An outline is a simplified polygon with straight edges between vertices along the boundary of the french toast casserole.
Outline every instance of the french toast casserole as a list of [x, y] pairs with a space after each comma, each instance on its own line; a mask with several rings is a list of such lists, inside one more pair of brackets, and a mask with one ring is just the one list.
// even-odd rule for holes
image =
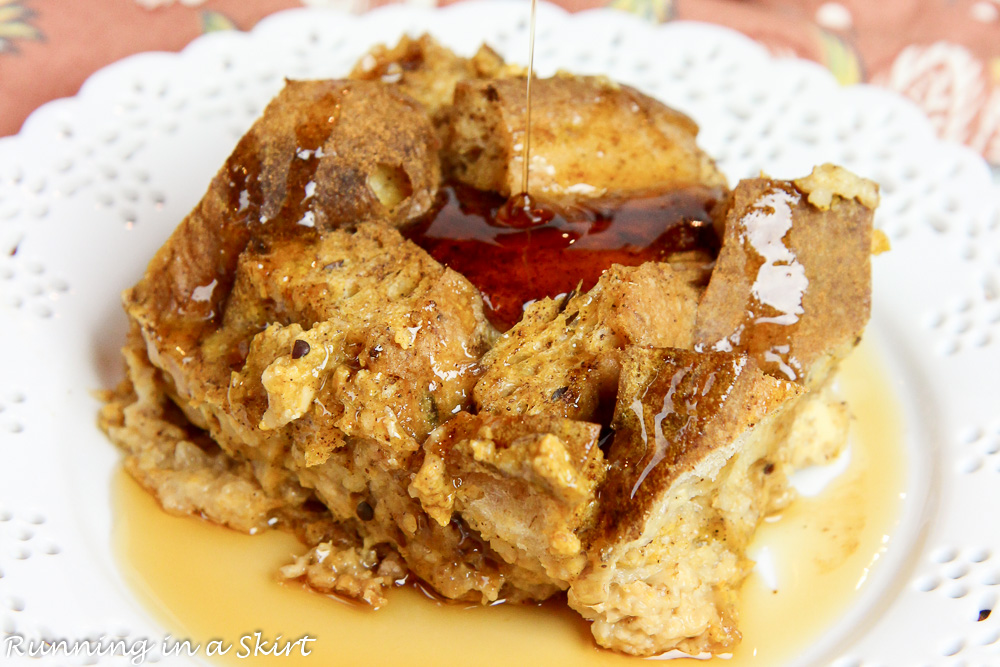
[[829, 164], [794, 182], [757, 177], [731, 187], [695, 141], [698, 128], [687, 116], [607, 78], [563, 75], [533, 81], [529, 197], [520, 197], [525, 135], [525, 75], [486, 47], [467, 59], [422, 36], [372, 50], [344, 80], [289, 81], [240, 141], [203, 196], [123, 297], [130, 327], [124, 352], [128, 378], [108, 396], [99, 423], [125, 454], [125, 468], [169, 513], [197, 515], [240, 531], [292, 530], [309, 549], [280, 572], [311, 587], [380, 606], [396, 583], [416, 577], [445, 598], [478, 603], [540, 601], [559, 594], [587, 621], [599, 646], [643, 657], [675, 649], [694, 654], [729, 652], [741, 640], [735, 602], [752, 564], [745, 551], [760, 521], [793, 500], [789, 473], [834, 458], [845, 444], [849, 414], [831, 386], [838, 363], [858, 342], [869, 315], [875, 184]]

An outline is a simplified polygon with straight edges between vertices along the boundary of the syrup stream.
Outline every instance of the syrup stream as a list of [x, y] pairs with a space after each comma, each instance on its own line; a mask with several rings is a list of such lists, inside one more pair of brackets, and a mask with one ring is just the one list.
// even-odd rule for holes
[[522, 172], [522, 193], [528, 195], [528, 184], [531, 134], [531, 82], [533, 75], [533, 65], [535, 38], [536, 10], [536, 0], [531, 0], [531, 7], [529, 37], [529, 48], [528, 69], [526, 85], [526, 114], [525, 137]]

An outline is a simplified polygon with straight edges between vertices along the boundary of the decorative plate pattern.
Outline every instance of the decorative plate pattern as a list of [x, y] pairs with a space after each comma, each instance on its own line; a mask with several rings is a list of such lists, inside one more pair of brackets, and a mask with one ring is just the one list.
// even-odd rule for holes
[[[221, 32], [198, 39], [180, 54], [149, 53], [131, 57], [94, 74], [76, 97], [52, 102], [34, 113], [18, 136], [0, 140], [0, 403], [0, 633], [65, 637], [162, 636], [134, 601], [116, 571], [110, 548], [110, 479], [119, 456], [96, 429], [94, 388], [112, 386], [121, 373], [118, 351], [126, 329], [117, 294], [139, 277], [149, 257], [200, 197], [212, 175], [284, 79], [341, 76], [369, 46], [426, 31], [464, 54], [486, 41], [510, 60], [524, 62], [527, 50], [527, 9], [504, 2], [470, 2], [439, 11], [396, 6], [357, 17], [318, 9], [278, 13], [249, 33]], [[653, 27], [622, 13], [606, 10], [570, 15], [548, 5], [540, 6], [535, 63], [543, 76], [561, 68], [605, 74], [655, 95], [693, 116], [702, 126], [701, 143], [734, 182], [762, 170], [779, 177], [801, 176], [817, 163], [834, 161], [882, 183], [883, 201], [876, 222], [890, 237], [894, 250], [876, 260], [872, 333], [888, 368], [906, 419], [908, 479], [906, 509], [870, 584], [842, 620], [793, 664], [829, 664], [837, 667], [998, 665], [1000, 655], [1000, 554], [1000, 339], [1000, 197], [982, 160], [965, 148], [937, 141], [925, 117], [903, 99], [867, 86], [842, 88], [819, 65], [771, 57], [752, 41], [718, 27], [682, 22]]]

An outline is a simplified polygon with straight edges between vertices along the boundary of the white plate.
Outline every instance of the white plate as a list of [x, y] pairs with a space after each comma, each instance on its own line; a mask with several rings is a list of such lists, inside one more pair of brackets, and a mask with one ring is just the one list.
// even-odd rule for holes
[[[269, 17], [250, 33], [218, 33], [198, 39], [181, 54], [140, 54], [95, 73], [76, 97], [50, 103], [31, 116], [19, 136], [0, 140], [0, 539], [0, 631], [30, 636], [161, 635], [122, 585], [110, 551], [110, 479], [119, 455], [95, 428], [96, 403], [88, 390], [111, 386], [121, 372], [117, 351], [126, 329], [117, 294], [140, 276], [147, 260], [202, 194], [213, 173], [285, 78], [341, 76], [370, 45], [428, 31], [465, 54], [485, 40], [513, 61], [525, 61], [527, 4], [466, 2], [441, 11], [394, 7], [358, 17], [320, 10], [297, 10]], [[742, 35], [692, 22], [651, 27], [625, 14], [604, 10], [573, 15], [541, 6], [535, 62], [542, 75], [560, 68], [607, 74], [668, 101], [693, 116], [702, 126], [701, 142], [733, 181], [765, 170], [776, 177], [799, 176], [821, 161], [838, 162], [881, 183], [884, 197], [876, 222], [892, 239], [893, 251], [876, 260], [873, 329], [904, 409], [908, 466], [907, 509], [871, 585], [837, 626], [794, 664], [809, 664], [826, 654], [837, 667], [869, 665], [1000, 665], [1000, 610], [979, 622], [980, 610], [997, 607], [1000, 575], [1000, 201], [983, 161], [966, 149], [937, 141], [921, 113], [898, 97], [870, 87], [840, 88], [824, 69], [803, 61], [775, 59]]]

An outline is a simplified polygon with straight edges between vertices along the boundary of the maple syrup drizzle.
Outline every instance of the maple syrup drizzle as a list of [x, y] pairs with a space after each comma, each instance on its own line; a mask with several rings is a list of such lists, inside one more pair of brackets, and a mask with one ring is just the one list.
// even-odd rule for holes
[[197, 338], [208, 323], [217, 321], [221, 316], [222, 306], [230, 291], [239, 257], [251, 240], [262, 241], [270, 236], [309, 233], [306, 229], [315, 225], [312, 196], [316, 186], [314, 178], [322, 152], [322, 147], [332, 134], [340, 109], [340, 97], [344, 92], [331, 86], [305, 112], [296, 128], [296, 148], [288, 157], [288, 166], [283, 188], [269, 192], [265, 187], [265, 166], [261, 157], [267, 150], [253, 130], [243, 136], [226, 162], [223, 172], [225, 195], [229, 215], [221, 218], [222, 229], [213, 230], [211, 239], [218, 247], [214, 264], [196, 268], [203, 274], [202, 282], [186, 300], [176, 306], [177, 313], [187, 318], [190, 325], [185, 330], [182, 323], [175, 323], [177, 345], [187, 348], [190, 339]]
[[253, 228], [254, 237], [277, 235], [300, 234], [303, 228], [316, 227], [316, 212], [313, 198], [317, 185], [315, 178], [323, 153], [323, 147], [332, 135], [340, 114], [342, 96], [348, 93], [348, 89], [338, 89], [331, 81], [326, 90], [304, 108], [295, 128], [296, 143], [293, 151], [287, 155], [287, 169], [282, 187], [273, 193], [264, 189], [264, 166], [260, 158], [265, 149], [252, 131], [244, 136], [227, 162], [226, 169], [229, 175], [228, 202], [233, 219]]
[[537, 0], [531, 0], [530, 26], [529, 33], [529, 48], [528, 69], [526, 83], [526, 111], [525, 136], [522, 171], [522, 184], [521, 191], [526, 197], [528, 194], [528, 185], [531, 137], [531, 82], [533, 75], [533, 66], [535, 39], [536, 13]]
[[[504, 201], [500, 196], [459, 186], [441, 188], [443, 204], [406, 234], [438, 259], [468, 277], [482, 292], [489, 319], [502, 330], [518, 321], [527, 301], [592, 287], [611, 264], [637, 265], [649, 261], [663, 261], [673, 252], [697, 249], [718, 250], [719, 240], [714, 234], [710, 212], [722, 193], [716, 189], [693, 187], [626, 200], [595, 200], [583, 206], [554, 206], [534, 201], [528, 191], [531, 136], [531, 98], [537, 1], [531, 0], [528, 70], [526, 80], [526, 113], [521, 192]], [[327, 95], [315, 105], [323, 111], [297, 129], [299, 164], [291, 164], [277, 219], [297, 218], [299, 226], [314, 227], [310, 187], [324, 144], [329, 137], [340, 109], [335, 96]], [[230, 211], [242, 224], [267, 223], [256, 138], [248, 133], [228, 162]], [[136, 558], [136, 544], [118, 535], [133, 584], [151, 575], [138, 565], [161, 560], [157, 558]], [[621, 660], [621, 656], [587, 651], [582, 657], [599, 662]], [[747, 641], [737, 656], [752, 661], [757, 658], [758, 648]], [[154, 506], [151, 516], [157, 520], [182, 522], [190, 529], [194, 521], [166, 517]], [[185, 611], [204, 607], [203, 586], [197, 586], [198, 604], [185, 604]], [[166, 578], [175, 590], [177, 570], [171, 568]], [[418, 581], [415, 588], [436, 600]], [[154, 592], [152, 607], [164, 604]], [[283, 542], [277, 549], [284, 558], [287, 548]], [[249, 595], [264, 595], [263, 585]], [[537, 626], [545, 618], [533, 618], [530, 625]], [[147, 595], [153, 591], [148, 584], [140, 587]], [[234, 588], [246, 594], [241, 580]], [[756, 582], [752, 576], [746, 588], [753, 589]], [[292, 600], [292, 606], [302, 606], [302, 600]], [[225, 536], [242, 541], [245, 536]], [[322, 597], [310, 595], [309, 603]], [[168, 589], [158, 585], [157, 593]], [[226, 575], [234, 570], [226, 565]]]
[[[336, 664], [403, 664], [412, 667], [470, 663], [486, 667], [522, 664], [627, 667], [648, 663], [595, 648], [587, 623], [558, 598], [538, 607], [515, 604], [470, 608], [454, 604], [430, 604], [418, 586], [403, 586], [390, 592], [390, 603], [374, 614], [336, 597], [315, 594], [294, 582], [281, 583], [274, 573], [305, 548], [289, 533], [273, 530], [252, 537], [191, 517], [179, 517], [166, 514], [149, 494], [122, 471], [115, 478], [113, 537], [121, 575], [138, 601], [178, 640], [190, 638], [208, 664], [243, 667], [247, 664], [285, 667]], [[748, 554], [755, 558], [766, 546], [774, 559], [778, 589], [755, 571], [741, 589], [739, 623], [743, 638], [730, 660], [699, 661], [687, 658], [669, 663], [676, 666], [769, 667], [798, 660], [856, 603], [875, 577], [884, 577], [885, 552], [903, 547], [892, 538], [903, 504], [905, 460], [902, 419], [893, 386], [869, 342], [846, 359], [839, 379], [854, 416], [851, 461], [847, 470], [816, 498], [801, 498], [760, 527]], [[258, 630], [271, 641], [281, 634], [291, 642], [305, 634], [315, 638], [312, 655], [262, 656], [249, 661], [238, 658], [239, 637]], [[226, 655], [205, 657], [206, 643], [214, 638], [235, 645]]]
[[499, 330], [507, 330], [520, 319], [527, 302], [580, 290], [589, 290], [612, 264], [635, 266], [650, 261], [666, 261], [672, 253], [702, 248], [714, 256], [719, 244], [712, 225], [711, 211], [723, 191], [696, 185], [664, 193], [631, 193], [625, 196], [554, 203], [537, 200], [528, 192], [531, 136], [531, 105], [537, 1], [532, 0], [530, 24], [521, 192], [507, 198], [456, 184], [442, 186], [435, 208], [403, 233], [441, 262], [468, 278], [481, 292], [487, 317]]
[[505, 200], [502, 196], [459, 185], [443, 186], [436, 209], [403, 233], [442, 263], [463, 275], [482, 292], [486, 315], [495, 326], [504, 331], [520, 319], [526, 302], [579, 290], [589, 290], [612, 264], [636, 266], [649, 261], [666, 261], [672, 253], [701, 249], [714, 256], [718, 244], [710, 212], [722, 193], [717, 189], [695, 186], [644, 196], [634, 195], [627, 199], [596, 199], [573, 205], [557, 205], [539, 202], [524, 193]]

